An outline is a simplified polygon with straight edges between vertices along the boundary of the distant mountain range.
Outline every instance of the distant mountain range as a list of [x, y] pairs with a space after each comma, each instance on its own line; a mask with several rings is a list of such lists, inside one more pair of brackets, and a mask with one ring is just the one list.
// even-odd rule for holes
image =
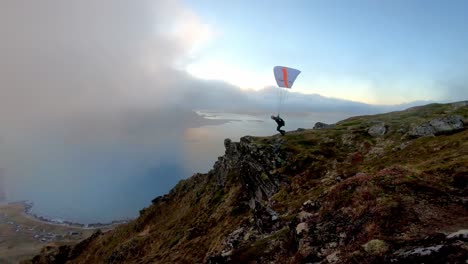
[[[305, 94], [293, 92], [290, 92], [285, 100], [282, 104], [281, 109], [286, 112], [288, 111], [297, 112], [346, 112], [358, 114], [371, 114], [402, 110], [413, 106], [422, 105], [433, 103], [433, 101], [416, 101], [393, 105], [376, 105], [342, 99], [326, 97], [318, 94]], [[246, 94], [250, 101], [253, 102], [253, 107], [255, 107], [267, 110], [275, 110], [275, 108], [278, 104], [278, 95], [277, 88], [273, 87], [269, 87], [258, 91], [250, 91]]]
[[[267, 87], [258, 91], [250, 90], [241, 90], [235, 87], [229, 87], [224, 84], [220, 83], [218, 88], [214, 85], [197, 92], [197, 89], [187, 90], [184, 97], [179, 105], [186, 109], [201, 109], [236, 112], [252, 111], [263, 112], [274, 112], [278, 110], [279, 96], [277, 87]], [[392, 111], [403, 110], [409, 107], [433, 103], [433, 101], [416, 101], [393, 105], [376, 105], [342, 99], [326, 97], [318, 94], [306, 94], [294, 92], [289, 92], [286, 98], [281, 105], [281, 112], [343, 112], [355, 114], [372, 114]]]

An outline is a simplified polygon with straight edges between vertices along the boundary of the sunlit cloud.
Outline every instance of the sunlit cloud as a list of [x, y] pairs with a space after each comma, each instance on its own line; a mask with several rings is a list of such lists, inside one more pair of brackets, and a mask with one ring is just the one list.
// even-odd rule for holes
[[203, 60], [198, 62], [188, 65], [186, 69], [188, 73], [195, 77], [208, 80], [221, 80], [241, 88], [242, 89], [247, 89], [258, 90], [274, 84], [274, 80], [273, 73], [267, 73], [239, 66], [228, 64], [230, 63], [220, 60]]
[[183, 9], [179, 16], [175, 20], [174, 25], [172, 29], [175, 36], [178, 41], [183, 44], [188, 51], [190, 55], [193, 55], [200, 51], [208, 45], [213, 39], [219, 35], [219, 34], [213, 26], [202, 21], [202, 19], [192, 11], [187, 9]]
[[[338, 98], [358, 102], [377, 105], [388, 105], [406, 103], [421, 100], [435, 100], [440, 97], [441, 91], [434, 89], [434, 85], [431, 80], [417, 79], [419, 80], [381, 80], [360, 78], [355, 76], [315, 76], [311, 77], [306, 74], [300, 76], [306, 80], [300, 82], [294, 87], [294, 91], [305, 94], [319, 94], [327, 97]], [[422, 94], [421, 90], [426, 91]]]

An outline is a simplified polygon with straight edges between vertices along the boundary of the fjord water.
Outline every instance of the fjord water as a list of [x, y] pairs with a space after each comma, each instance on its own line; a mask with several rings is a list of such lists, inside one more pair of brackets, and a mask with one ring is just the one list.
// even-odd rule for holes
[[[276, 124], [270, 118], [270, 113], [242, 114], [202, 111], [197, 111], [197, 119], [190, 115], [182, 122], [180, 116], [172, 123], [155, 119], [134, 124], [124, 133], [118, 132], [106, 133], [98, 130], [84, 133], [86, 138], [80, 132], [80, 141], [69, 137], [70, 131], [64, 130], [57, 130], [38, 135], [41, 139], [23, 143], [23, 152], [16, 148], [10, 153], [17, 164], [7, 167], [7, 199], [12, 200], [28, 200], [34, 202], [33, 213], [45, 217], [83, 223], [102, 223], [136, 217], [139, 210], [149, 205], [156, 196], [166, 194], [179, 180], [189, 177], [195, 172], [208, 172], [218, 157], [224, 154], [223, 139], [228, 138], [237, 141], [244, 135], [267, 136], [276, 134]], [[283, 115], [288, 131], [300, 128], [311, 128], [317, 122], [333, 123], [349, 116], [341, 113], [299, 113]], [[106, 136], [97, 136], [100, 132]]]

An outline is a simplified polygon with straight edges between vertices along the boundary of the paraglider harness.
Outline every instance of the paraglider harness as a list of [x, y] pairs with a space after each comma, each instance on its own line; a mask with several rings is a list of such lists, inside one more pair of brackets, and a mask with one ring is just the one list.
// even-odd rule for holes
[[283, 135], [286, 133], [284, 132], [286, 131], [279, 129], [285, 125], [285, 124], [284, 120], [278, 115], [279, 116], [273, 116], [272, 114], [271, 119], [272, 119], [276, 122], [278, 126], [277, 127], [277, 131], [281, 133]]

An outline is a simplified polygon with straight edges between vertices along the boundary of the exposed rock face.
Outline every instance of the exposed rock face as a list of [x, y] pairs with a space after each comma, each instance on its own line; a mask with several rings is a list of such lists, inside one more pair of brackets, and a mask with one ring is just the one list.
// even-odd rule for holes
[[404, 247], [396, 251], [390, 256], [386, 260], [387, 263], [464, 263], [468, 258], [468, 239], [462, 236], [446, 237], [442, 234], [436, 234], [429, 238], [419, 241], [413, 245]]
[[464, 129], [464, 125], [463, 118], [458, 115], [450, 116], [439, 118], [434, 119], [428, 122], [415, 127], [408, 134], [413, 137], [431, 136], [443, 134], [448, 134], [460, 131]]
[[224, 144], [226, 149], [225, 156], [219, 158], [219, 160], [215, 163], [214, 168], [210, 173], [216, 175], [220, 185], [224, 185], [224, 181], [227, 179], [227, 174], [234, 172], [238, 173], [244, 187], [248, 193], [249, 199], [249, 205], [252, 209], [256, 209], [255, 201], [262, 201], [277, 192], [282, 177], [274, 171], [283, 164], [288, 154], [280, 149], [284, 139], [278, 138], [272, 145], [262, 146], [252, 143], [252, 138], [247, 136], [241, 138], [240, 142], [233, 142], [229, 139], [224, 140]]
[[279, 230], [282, 226], [277, 213], [269, 207], [260, 205], [257, 201], [254, 211], [254, 216], [255, 224], [258, 230], [262, 233], [266, 233], [268, 234], [274, 231], [275, 231]]

